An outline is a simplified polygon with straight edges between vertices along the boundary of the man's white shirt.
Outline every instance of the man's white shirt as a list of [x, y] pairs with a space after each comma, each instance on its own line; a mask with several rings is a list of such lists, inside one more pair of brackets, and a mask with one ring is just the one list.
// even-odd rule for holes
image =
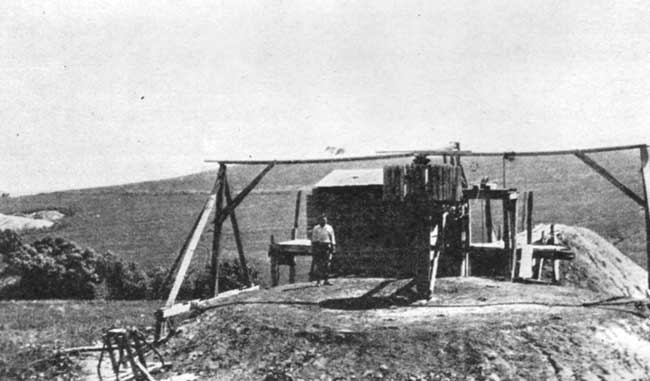
[[317, 242], [330, 243], [334, 246], [336, 243], [335, 238], [334, 231], [331, 225], [327, 224], [321, 227], [320, 224], [314, 227], [312, 231], [312, 242]]

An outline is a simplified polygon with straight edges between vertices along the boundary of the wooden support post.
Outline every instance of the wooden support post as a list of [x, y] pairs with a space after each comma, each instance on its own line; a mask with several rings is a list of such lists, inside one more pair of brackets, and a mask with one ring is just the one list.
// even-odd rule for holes
[[490, 199], [485, 199], [485, 225], [487, 238], [487, 242], [489, 243], [493, 242], [493, 234], [494, 236], [492, 218], [491, 203]]
[[433, 257], [430, 264], [429, 283], [427, 299], [429, 298], [434, 294], [439, 259], [444, 250], [445, 244], [445, 229], [446, 227], [447, 211], [441, 217], [440, 222], [434, 227], [432, 237], [431, 234], [429, 239], [430, 249], [430, 259], [432, 254]]
[[511, 261], [512, 265], [510, 271], [511, 271], [510, 278], [512, 280], [514, 280], [517, 273], [516, 271], [517, 265], [517, 207], [517, 201], [517, 199], [510, 200], [511, 207], [510, 208], [510, 225], [511, 223], [510, 232], [510, 237], [504, 237], [510, 240], [510, 253]]
[[166, 303], [166, 307], [171, 307], [175, 301], [188, 269], [193, 255], [198, 244], [203, 231], [208, 221], [209, 216], [215, 205], [218, 194], [223, 185], [223, 179], [225, 168], [220, 167], [213, 191], [210, 195], [197, 221], [193, 230], [188, 238], [181, 255], [182, 259], [171, 290]]
[[533, 193], [534, 192], [530, 191], [526, 200], [526, 230], [527, 244], [532, 244], [532, 235], [533, 225], [532, 221], [533, 209]]
[[291, 232], [291, 238], [292, 240], [297, 238], [297, 234], [299, 223], [300, 207], [302, 191], [300, 189], [297, 193], [295, 209], [294, 222], [293, 228]]
[[462, 221], [463, 225], [463, 230], [465, 235], [465, 239], [463, 243], [463, 252], [464, 250], [463, 262], [461, 268], [461, 276], [467, 277], [470, 276], [470, 257], [469, 259], [471, 240], [471, 220], [470, 218], [471, 212], [469, 203], [467, 203], [466, 208], [466, 214]]
[[542, 280], [543, 274], [543, 269], [545, 260], [543, 257], [538, 259], [538, 269], [537, 280]]
[[[241, 276], [246, 286], [250, 287], [251, 283], [249, 277], [247, 262], [245, 256], [238, 223], [236, 218], [235, 209], [233, 208], [230, 213], [230, 218], [234, 236], [238, 253], [239, 262], [241, 270]], [[227, 206], [231, 206], [232, 201], [229, 184], [227, 180], [227, 176], [224, 176], [224, 187]]]
[[518, 226], [519, 227], [523, 230], [526, 226], [526, 221], [527, 205], [528, 197], [527, 199], [528, 192], [524, 190], [523, 195], [522, 202], [520, 208], [521, 208], [520, 223]]
[[[646, 237], [647, 263], [647, 269], [650, 268], [650, 163], [647, 145], [640, 148], [641, 170], [644, 198], [645, 219]], [[648, 271], [648, 288], [650, 291], [650, 271]]]
[[506, 189], [506, 159], [507, 161], [505, 154], [502, 159], [502, 178], [503, 188]]
[[511, 269], [514, 264], [510, 255], [510, 210], [510, 206], [509, 199], [506, 197], [502, 199], [503, 209], [503, 227], [502, 238], [504, 242], [504, 251], [507, 257], [507, 266], [505, 270], [505, 276], [506, 280], [510, 280], [511, 273]]
[[222, 183], [217, 192], [216, 199], [216, 206], [213, 231], [213, 237], [211, 261], [212, 295], [215, 296], [219, 294], [219, 264], [220, 248], [221, 232], [224, 218], [222, 218], [223, 212], [223, 202], [224, 184], [226, 176], [226, 165], [220, 165], [220, 171], [222, 174]]
[[295, 267], [295, 256], [292, 261], [292, 264], [289, 265], [289, 283], [295, 283], [296, 270]]
[[270, 237], [270, 250], [269, 248], [270, 266], [271, 284], [273, 288], [279, 284], [279, 264], [277, 254], [273, 249], [275, 241], [274, 237], [272, 234]]
[[553, 282], [556, 283], [560, 282], [561, 277], [560, 266], [560, 261], [555, 259], [553, 261]]
[[272, 255], [270, 259], [271, 273], [271, 282], [273, 287], [278, 286], [279, 282], [279, 268], [278, 259], [276, 255]]
[[[579, 151], [577, 151], [574, 155], [590, 167], [607, 180], [613, 185], [624, 193], [633, 200], [643, 207], [645, 207], [645, 200], [639, 196], [633, 191], [623, 184], [612, 175], [604, 168], [591, 158], [584, 153]], [[645, 149], [647, 154], [647, 146], [640, 149], [643, 155], [643, 150]], [[643, 156], [642, 160], [643, 163]]]

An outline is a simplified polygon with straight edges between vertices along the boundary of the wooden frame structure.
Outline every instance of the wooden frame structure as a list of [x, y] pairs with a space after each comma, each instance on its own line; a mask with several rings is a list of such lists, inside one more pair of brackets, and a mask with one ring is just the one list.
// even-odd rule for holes
[[[242, 271], [244, 279], [248, 276], [245, 257], [235, 213], [235, 209], [273, 167], [277, 165], [308, 164], [381, 160], [405, 158], [416, 156], [440, 156], [458, 163], [462, 157], [501, 157], [504, 161], [519, 157], [571, 155], [578, 158], [643, 208], [645, 212], [646, 244], [647, 259], [650, 265], [650, 163], [647, 144], [568, 150], [509, 152], [482, 152], [462, 151], [457, 143], [453, 150], [391, 151], [369, 156], [292, 160], [206, 160], [205, 163], [219, 163], [219, 168], [216, 181], [206, 203], [169, 272], [165, 286], [174, 276], [174, 282], [164, 307], [157, 312], [160, 322], [174, 315], [173, 310], [186, 310], [176, 308], [176, 299], [194, 253], [213, 209], [215, 210], [211, 263], [212, 289], [214, 297], [219, 297], [218, 288], [218, 278], [221, 236], [223, 223], [229, 218], [233, 227]], [[626, 186], [588, 155], [594, 153], [619, 151], [638, 150], [640, 154], [640, 168], [643, 191], [643, 196], [638, 195]], [[263, 165], [267, 166], [238, 194], [232, 199], [227, 178], [227, 164], [254, 165]], [[505, 216], [514, 225], [517, 217], [515, 212]], [[648, 277], [648, 289], [650, 289], [650, 271]], [[504, 167], [503, 181], [505, 182], [505, 165]], [[509, 231], [507, 235], [517, 234]], [[485, 212], [491, 212], [487, 207]]]

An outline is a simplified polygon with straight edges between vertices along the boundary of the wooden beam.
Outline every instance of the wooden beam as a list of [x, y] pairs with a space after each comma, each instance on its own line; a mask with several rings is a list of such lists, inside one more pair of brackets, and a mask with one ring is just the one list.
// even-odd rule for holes
[[510, 245], [510, 220], [509, 199], [505, 198], [502, 200], [503, 214], [503, 228], [502, 237], [504, 244], [504, 248], [507, 258], [507, 267], [505, 273], [505, 279], [510, 280], [511, 273], [511, 269], [513, 265], [512, 261], [512, 257], [510, 255], [511, 248]]
[[208, 221], [209, 216], [213, 209], [214, 208], [218, 192], [214, 192], [215, 189], [220, 189], [222, 186], [223, 172], [220, 168], [213, 191], [208, 198], [204, 207], [196, 222], [195, 226], [187, 240], [182, 251], [180, 265], [171, 290], [167, 300], [166, 305], [168, 307], [174, 304], [183, 282], [191, 261], [193, 255], [200, 240], [203, 231]]
[[487, 240], [488, 243], [493, 242], [493, 225], [491, 207], [491, 203], [490, 199], [485, 199], [485, 226], [486, 230]]
[[504, 153], [502, 160], [502, 186], [505, 190], [506, 186], [506, 156]]
[[431, 297], [434, 293], [438, 267], [439, 258], [443, 254], [445, 243], [445, 234], [446, 222], [448, 213], [446, 212], [441, 215], [440, 223], [433, 228], [433, 243], [430, 238], [430, 250], [433, 249], [433, 258], [430, 265], [431, 267], [429, 281], [428, 293], [427, 297]]
[[[168, 271], [165, 279], [156, 292], [158, 297], [162, 296], [161, 294], [164, 290], [171, 280], [186, 251], [189, 244], [195, 231], [198, 227], [200, 223], [203, 213], [199, 213], [193, 225], [176, 258], [171, 266]], [[218, 175], [216, 180], [212, 190], [211, 189], [210, 195], [217, 193], [218, 188], [220, 185], [220, 178]]]
[[472, 231], [471, 230], [471, 221], [470, 217], [471, 211], [469, 202], [466, 205], [466, 214], [462, 220], [463, 231], [465, 232], [465, 239], [463, 243], [463, 248], [464, 252], [463, 259], [461, 267], [461, 276], [468, 277], [470, 274], [470, 251]]
[[[241, 276], [244, 282], [247, 286], [251, 286], [251, 282], [250, 282], [247, 264], [242, 243], [238, 222], [236, 218], [235, 210], [233, 208], [232, 211], [229, 213], [234, 236], [238, 253], [240, 267], [241, 269]], [[226, 176], [224, 179], [224, 187], [226, 200], [228, 207], [233, 202], [231, 197], [229, 184]]]
[[582, 149], [555, 150], [543, 151], [528, 151], [488, 152], [463, 151], [443, 150], [407, 150], [375, 151], [379, 154], [392, 154], [409, 153], [412, 155], [438, 156], [445, 155], [455, 155], [469, 157], [500, 157], [507, 156], [511, 157], [520, 156], [533, 156], [531, 157], [542, 156], [573, 155], [577, 150], [586, 153], [594, 153], [607, 152], [638, 149], [647, 146], [644, 144], [638, 144], [634, 145], [612, 146]]
[[510, 199], [516, 199], [519, 197], [517, 192], [513, 189], [490, 189], [475, 187], [467, 189], [463, 189], [463, 197], [466, 199], [495, 199], [500, 200], [505, 198]]
[[513, 280], [515, 279], [517, 263], [517, 204], [517, 199], [513, 200], [510, 200], [510, 225], [511, 223], [510, 232], [510, 237], [505, 236], [504, 239], [509, 239], [510, 243], [510, 252], [509, 254], [511, 258], [511, 270], [510, 279]]
[[270, 163], [234, 198], [232, 203], [222, 210], [221, 211], [219, 216], [215, 218], [215, 222], [223, 223], [228, 216], [230, 212], [236, 208], [243, 200], [257, 185], [262, 179], [275, 165], [275, 163]]
[[532, 222], [533, 208], [533, 192], [529, 190], [528, 197], [526, 201], [526, 229], [527, 245], [532, 243], [533, 220]]
[[259, 286], [258, 285], [242, 289], [230, 290], [220, 293], [219, 295], [212, 298], [202, 300], [198, 299], [176, 304], [170, 307], [166, 307], [160, 310], [160, 316], [164, 319], [197, 310], [207, 309], [216, 305], [222, 300], [242, 293], [259, 290]]
[[226, 165], [222, 164], [220, 166], [220, 171], [222, 178], [222, 182], [216, 194], [216, 206], [213, 233], [213, 239], [211, 261], [212, 294], [215, 296], [219, 294], [219, 267], [220, 245], [222, 225], [225, 218], [221, 218], [223, 211], [223, 203], [224, 183], [226, 180]]
[[520, 207], [521, 211], [521, 213], [519, 217], [520, 218], [520, 222], [518, 226], [519, 227], [523, 230], [525, 230], [526, 224], [527, 203], [528, 201], [528, 191], [524, 191], [522, 195], [522, 202]]
[[296, 200], [295, 208], [294, 223], [291, 234], [291, 239], [296, 239], [297, 237], [297, 232], [299, 224], [300, 207], [302, 192], [300, 189], [297, 193]]
[[604, 168], [601, 166], [594, 160], [583, 152], [579, 151], [575, 153], [575, 156], [586, 164], [603, 177], [613, 185], [624, 193], [629, 197], [640, 205], [644, 207], [644, 200], [633, 191], [626, 186], [618, 180]]
[[269, 164], [273, 163], [278, 165], [324, 163], [380, 160], [405, 158], [417, 155], [436, 156], [452, 155], [470, 157], [502, 157], [507, 154], [521, 157], [524, 156], [546, 156], [571, 155], [578, 151], [590, 153], [618, 151], [636, 149], [644, 147], [646, 145], [628, 145], [624, 146], [614, 146], [584, 149], [541, 151], [501, 152], [480, 152], [466, 151], [444, 150], [418, 150], [396, 151], [378, 151], [377, 155], [349, 157], [306, 159], [295, 159], [279, 160], [275, 159], [263, 160], [242, 160], [208, 159], [203, 161], [207, 163], [235, 164], [252, 165]]
[[[646, 239], [647, 260], [647, 264], [646, 268], [650, 268], [650, 197], [650, 162], [648, 152], [648, 147], [646, 146], [640, 148], [641, 168], [641, 177], [643, 186], [644, 200], [645, 217]], [[648, 289], [650, 289], [650, 271], [648, 271]]]

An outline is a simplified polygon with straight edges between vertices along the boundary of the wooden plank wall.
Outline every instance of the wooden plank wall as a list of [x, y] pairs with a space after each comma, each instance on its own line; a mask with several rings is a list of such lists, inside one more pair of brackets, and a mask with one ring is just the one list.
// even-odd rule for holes
[[382, 186], [363, 186], [365, 187], [319, 188], [313, 190], [311, 195], [307, 195], [307, 218], [309, 232], [318, 222], [318, 217], [323, 213], [328, 216], [328, 222], [334, 227], [337, 243], [337, 252], [332, 261], [332, 272], [338, 275], [391, 276], [413, 276], [413, 257], [408, 248], [413, 239], [416, 221], [405, 209], [404, 203], [396, 201], [390, 202], [382, 200]]

